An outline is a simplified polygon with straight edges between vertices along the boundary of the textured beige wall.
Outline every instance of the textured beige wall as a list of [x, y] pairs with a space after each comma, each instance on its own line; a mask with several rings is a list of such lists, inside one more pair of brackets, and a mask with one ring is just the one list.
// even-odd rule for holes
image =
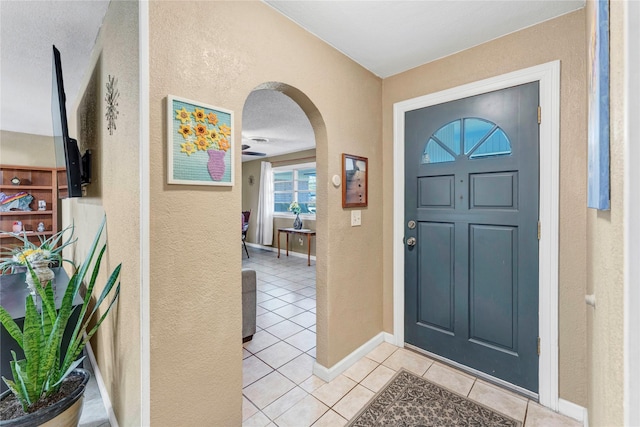
[[[259, 193], [261, 182], [261, 161], [278, 162], [275, 167], [311, 162], [315, 160], [309, 158], [315, 158], [315, 149], [299, 152], [244, 162], [242, 164], [242, 211], [251, 209], [250, 224], [247, 236], [247, 242], [253, 243], [257, 242], [256, 236]], [[293, 219], [289, 218], [275, 217], [273, 228], [273, 242], [272, 247], [277, 247], [277, 228], [292, 227]], [[304, 244], [300, 245], [296, 236], [290, 246], [291, 251], [307, 254], [308, 245], [306, 239], [302, 239]], [[316, 229], [316, 220], [301, 217], [304, 228]], [[312, 238], [311, 245], [311, 254], [315, 256], [315, 238]], [[285, 248], [286, 241], [284, 236], [281, 237], [281, 248]], [[249, 184], [249, 176], [253, 176], [253, 185]]]
[[[77, 262], [83, 261], [103, 216], [107, 215], [106, 238], [108, 248], [94, 294], [99, 295], [109, 273], [121, 262], [121, 291], [118, 303], [109, 315], [92, 341], [92, 346], [118, 421], [121, 426], [140, 426], [140, 311], [139, 190], [139, 83], [137, 42], [138, 38], [138, 6], [136, 2], [111, 2], [95, 45], [87, 72], [79, 92], [77, 106], [68, 106], [70, 135], [78, 139], [81, 150], [93, 150], [92, 168], [92, 182], [88, 188], [87, 197], [63, 200], [63, 224], [74, 222], [78, 239], [74, 257]], [[108, 75], [115, 76], [120, 94], [118, 110], [117, 129], [110, 136], [105, 119], [105, 100]], [[64, 67], [64, 52], [61, 52]]]
[[[559, 322], [559, 389], [561, 398], [586, 406], [586, 312], [584, 302], [586, 270], [586, 90], [584, 77], [586, 72], [585, 21], [584, 10], [580, 10], [506, 36], [476, 47], [383, 80], [383, 93], [384, 223], [384, 259], [392, 260], [393, 176], [393, 103], [555, 60], [561, 60], [560, 175]], [[393, 329], [393, 271], [391, 262], [386, 262], [384, 273], [384, 329], [390, 333]]]
[[[623, 414], [624, 380], [623, 341], [624, 319], [623, 282], [624, 258], [623, 252], [624, 230], [623, 220], [624, 154], [624, 54], [625, 50], [623, 36], [624, 28], [623, 1], [610, 1], [610, 61], [611, 66], [610, 93], [610, 163], [611, 211], [588, 210], [588, 291], [596, 296], [596, 309], [588, 308], [589, 338], [588, 342], [589, 402], [589, 424], [595, 426], [622, 426], [624, 422]], [[593, 11], [593, 4], [591, 0], [587, 2], [587, 19]]]
[[0, 130], [0, 164], [31, 166], [56, 167], [55, 159], [54, 141], [52, 136], [47, 136], [31, 134]]
[[[239, 155], [235, 162], [235, 186], [226, 188], [166, 185], [166, 95], [171, 94], [236, 111], [233, 144], [241, 145], [241, 111], [249, 92], [266, 82], [283, 82], [298, 90], [282, 88], [307, 114], [316, 134], [318, 175], [318, 204], [327, 214], [317, 220], [318, 361], [328, 368], [382, 330], [382, 258], [382, 169], [381, 128], [377, 123], [381, 113], [381, 80], [260, 2], [151, 2], [150, 7], [150, 96], [151, 234], [153, 241], [151, 252], [151, 420], [153, 425], [241, 425], [241, 318], [240, 287], [241, 249], [238, 243], [238, 214], [242, 207], [242, 185]], [[328, 177], [340, 172], [340, 154], [345, 151], [368, 157], [371, 172], [369, 208], [362, 211], [363, 226], [354, 228], [349, 227], [349, 211], [341, 209], [341, 192], [328, 184]]]

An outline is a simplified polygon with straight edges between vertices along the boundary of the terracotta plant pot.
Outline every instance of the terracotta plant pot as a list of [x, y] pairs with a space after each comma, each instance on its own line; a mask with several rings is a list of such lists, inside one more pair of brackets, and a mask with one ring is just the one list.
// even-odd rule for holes
[[[69, 395], [63, 399], [47, 407], [21, 417], [9, 420], [0, 421], [0, 427], [30, 427], [34, 426], [47, 427], [77, 427], [79, 422], [82, 411], [84, 392], [90, 377], [90, 373], [83, 369], [75, 369], [72, 373], [81, 375], [83, 379], [80, 385]], [[0, 401], [4, 399], [11, 394], [11, 391], [6, 391], [0, 395]]]

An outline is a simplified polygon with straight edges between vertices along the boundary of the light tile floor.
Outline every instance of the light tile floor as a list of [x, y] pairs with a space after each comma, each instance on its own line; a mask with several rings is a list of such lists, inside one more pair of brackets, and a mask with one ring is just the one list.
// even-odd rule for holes
[[255, 269], [257, 273], [257, 331], [252, 341], [243, 345], [243, 427], [272, 427], [343, 426], [388, 382], [398, 369], [404, 368], [424, 377], [431, 381], [523, 422], [525, 427], [580, 427], [580, 422], [555, 413], [526, 398], [512, 393], [414, 352], [384, 342], [334, 380], [328, 383], [313, 375], [312, 369], [315, 358], [316, 332], [315, 325], [315, 262], [309, 268], [303, 258], [281, 256], [279, 260], [273, 252], [249, 248], [251, 259], [243, 258], [243, 267]]
[[91, 373], [91, 377], [85, 389], [83, 407], [79, 423], [79, 427], [110, 427], [111, 425], [99, 390], [93, 369], [88, 357], [83, 361], [83, 368], [89, 370]]

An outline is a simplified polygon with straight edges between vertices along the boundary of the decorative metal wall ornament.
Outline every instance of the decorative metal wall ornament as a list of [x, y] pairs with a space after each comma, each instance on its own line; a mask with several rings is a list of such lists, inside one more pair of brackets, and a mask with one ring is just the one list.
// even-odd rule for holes
[[119, 92], [117, 88], [117, 84], [118, 80], [110, 75], [106, 84], [107, 95], [106, 93], [105, 99], [107, 106], [106, 112], [105, 116], [107, 120], [107, 128], [110, 135], [113, 135], [113, 132], [116, 128], [116, 120], [119, 113], [117, 109], [118, 106]]

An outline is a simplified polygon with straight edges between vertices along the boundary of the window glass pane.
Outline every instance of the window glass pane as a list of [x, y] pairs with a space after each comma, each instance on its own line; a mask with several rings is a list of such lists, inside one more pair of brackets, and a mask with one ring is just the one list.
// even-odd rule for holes
[[470, 157], [470, 159], [491, 156], [511, 155], [511, 145], [509, 140], [505, 133], [500, 129], [498, 128], [476, 149]]
[[302, 169], [298, 170], [298, 180], [301, 181], [308, 181], [313, 177], [315, 180], [316, 172], [315, 168], [311, 168], [309, 169]]
[[284, 213], [288, 212], [288, 210], [289, 202], [285, 203], [280, 203], [276, 202], [274, 205], [274, 212], [280, 212]]
[[300, 202], [301, 212], [303, 214], [315, 214], [315, 204], [301, 203]]
[[[442, 142], [449, 149], [456, 154], [460, 154], [460, 122], [461, 121], [457, 120], [442, 127], [434, 133], [434, 136]], [[432, 158], [431, 163], [436, 163]]]
[[464, 146], [465, 154], [468, 154], [474, 146], [492, 130], [496, 126], [493, 123], [483, 120], [475, 118], [464, 119]]
[[283, 181], [279, 182], [274, 182], [274, 190], [277, 191], [292, 191], [293, 189], [293, 182], [291, 181]]
[[309, 182], [307, 181], [298, 181], [298, 190], [304, 191], [309, 190]]
[[434, 140], [430, 139], [427, 143], [425, 150], [422, 156], [422, 164], [449, 162], [456, 160], [453, 156], [443, 148]]
[[277, 203], [291, 203], [293, 200], [293, 193], [291, 192], [284, 192], [280, 193], [276, 192], [275, 194], [274, 192], [274, 201]]
[[312, 195], [314, 200], [316, 195], [309, 192], [299, 192], [298, 195], [298, 202], [301, 203], [306, 203], [310, 201], [312, 201]]
[[294, 169], [274, 172], [274, 212], [292, 214], [288, 209], [291, 202], [295, 200], [299, 203], [302, 214], [316, 214], [316, 168], [305, 168], [303, 169]]
[[283, 181], [293, 181], [293, 171], [285, 171], [283, 172], [275, 172], [274, 175], [274, 182]]

